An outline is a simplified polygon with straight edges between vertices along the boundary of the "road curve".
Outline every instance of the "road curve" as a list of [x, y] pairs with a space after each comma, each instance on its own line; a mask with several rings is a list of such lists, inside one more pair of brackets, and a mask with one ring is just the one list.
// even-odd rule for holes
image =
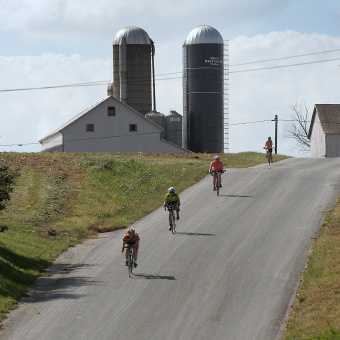
[[[192, 187], [181, 193], [181, 218], [178, 223], [178, 234], [172, 235], [167, 229], [167, 215], [161, 207], [133, 225], [142, 237], [138, 265], [134, 277], [130, 279], [120, 251], [123, 231], [103, 234], [98, 239], [86, 241], [64, 253], [50, 269], [52, 276], [39, 279], [28, 297], [22, 300], [17, 310], [11, 312], [0, 334], [2, 340], [119, 339], [196, 339], [210, 339], [267, 340], [280, 339], [284, 328], [284, 321], [295, 296], [313, 237], [317, 236], [326, 211], [333, 206], [339, 193], [340, 173], [340, 158], [328, 159], [289, 159], [271, 165], [265, 164], [246, 169], [228, 169], [223, 176], [223, 187], [218, 198], [212, 190], [212, 178], [208, 176]], [[160, 192], [160, 205], [164, 197]]]

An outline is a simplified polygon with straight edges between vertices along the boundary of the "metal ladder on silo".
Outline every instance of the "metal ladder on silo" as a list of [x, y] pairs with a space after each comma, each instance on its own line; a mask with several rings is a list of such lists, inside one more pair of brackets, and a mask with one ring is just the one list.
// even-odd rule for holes
[[224, 153], [229, 153], [229, 40], [224, 40], [224, 85], [223, 89], [224, 93], [223, 97], [224, 103]]

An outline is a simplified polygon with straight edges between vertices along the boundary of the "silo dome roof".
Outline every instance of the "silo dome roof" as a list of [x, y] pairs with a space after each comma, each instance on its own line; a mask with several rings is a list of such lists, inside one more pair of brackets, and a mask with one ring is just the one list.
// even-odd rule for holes
[[186, 42], [185, 40], [184, 44], [207, 44], [211, 43], [218, 44], [223, 44], [223, 39], [220, 33], [214, 28], [210, 26], [206, 25], [201, 25], [191, 31], [187, 37]]
[[182, 117], [179, 113], [174, 110], [171, 110], [169, 114], [166, 116], [171, 117]]
[[107, 90], [111, 90], [112, 92], [113, 88], [113, 77], [112, 80], [108, 83], [107, 88]]
[[150, 117], [154, 117], [158, 116], [162, 117], [165, 115], [157, 111], [150, 111], [150, 112], [145, 115], [145, 116]]
[[119, 45], [121, 42], [123, 38], [125, 38], [127, 44], [146, 44], [151, 45], [151, 40], [147, 33], [142, 29], [138, 27], [134, 26], [130, 26], [122, 29], [118, 31], [114, 38], [113, 43], [113, 45]]

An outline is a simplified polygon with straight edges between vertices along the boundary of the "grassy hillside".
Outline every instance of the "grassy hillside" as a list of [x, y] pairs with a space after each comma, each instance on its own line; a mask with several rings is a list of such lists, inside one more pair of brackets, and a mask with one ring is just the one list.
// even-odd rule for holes
[[[4, 318], [8, 310], [15, 307], [21, 296], [27, 292], [38, 277], [45, 274], [45, 270], [63, 251], [89, 237], [94, 237], [99, 232], [111, 231], [126, 227], [160, 206], [168, 187], [173, 185], [180, 192], [198, 181], [206, 175], [213, 155], [205, 154], [88, 154], [81, 153], [73, 154], [54, 153], [37, 154], [0, 153], [0, 165], [8, 165], [13, 169], [19, 169], [20, 173], [8, 208], [0, 213], [0, 224], [8, 226], [9, 230], [0, 235], [0, 320]], [[248, 152], [237, 154], [221, 154], [221, 159], [227, 167], [247, 167], [267, 162], [263, 153]], [[295, 325], [299, 325], [295, 315], [288, 334], [293, 334]], [[287, 157], [274, 154], [274, 162]], [[340, 325], [331, 321], [331, 326], [340, 330]], [[337, 292], [336, 284], [333, 284], [333, 291]], [[297, 339], [294, 335], [288, 339]]]
[[309, 261], [301, 283], [301, 287], [296, 297], [283, 339], [288, 340], [297, 340], [301, 339], [314, 340], [340, 340], [340, 201], [338, 197], [338, 202], [327, 215], [323, 224], [321, 233], [314, 243], [310, 250]]
[[[111, 231], [128, 226], [160, 206], [168, 187], [175, 186], [178, 193], [198, 181], [207, 174], [212, 155], [204, 154], [80, 154], [48, 153], [41, 154], [0, 153], [0, 165], [7, 165], [20, 171], [20, 175], [14, 188], [8, 208], [0, 213], [0, 225], [7, 225], [10, 230], [0, 235], [0, 320], [10, 308], [14, 308], [19, 299], [54, 260], [64, 251], [88, 237], [93, 237], [99, 232]], [[220, 155], [227, 167], [245, 167], [265, 162], [264, 154], [252, 153], [244, 153], [237, 155]], [[277, 159], [283, 158], [277, 155]]]

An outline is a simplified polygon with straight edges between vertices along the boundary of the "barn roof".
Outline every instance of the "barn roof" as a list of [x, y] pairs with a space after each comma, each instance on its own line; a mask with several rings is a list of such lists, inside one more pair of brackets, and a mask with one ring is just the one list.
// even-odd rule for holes
[[[119, 100], [112, 96], [107, 96], [109, 97], [105, 98], [94, 105], [84, 110], [62, 125], [57, 129], [52, 132], [43, 138], [38, 141], [41, 143], [45, 140], [54, 135], [61, 132], [62, 130], [77, 120], [104, 102], [112, 99], [119, 102], [123, 105], [127, 107], [133, 112], [145, 118], [143, 115]], [[148, 123], [152, 124], [153, 125], [162, 130], [159, 126], [150, 120], [147, 119]]]
[[340, 104], [315, 104], [309, 131], [308, 138], [310, 139], [315, 119], [317, 113], [318, 115], [322, 129], [325, 134], [340, 134]]

